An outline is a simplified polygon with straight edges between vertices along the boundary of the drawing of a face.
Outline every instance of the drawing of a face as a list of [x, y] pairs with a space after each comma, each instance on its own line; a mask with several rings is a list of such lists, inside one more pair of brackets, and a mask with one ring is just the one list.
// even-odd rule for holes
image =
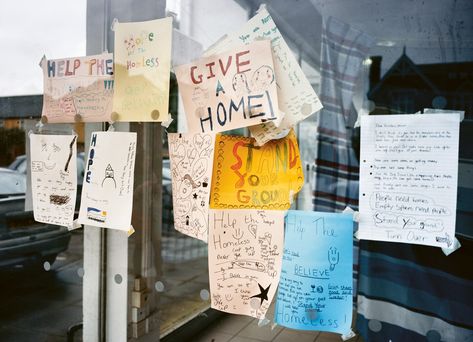
[[192, 99], [192, 100], [196, 107], [204, 107], [208, 101], [209, 97], [208, 92], [207, 90], [200, 87], [196, 87], [193, 92]]
[[239, 73], [235, 74], [232, 81], [232, 85], [233, 89], [237, 95], [241, 95], [245, 94], [249, 92], [248, 84], [246, 74], [242, 73]]
[[266, 90], [269, 88], [270, 84], [274, 82], [274, 73], [271, 67], [267, 66], [268, 65], [263, 65], [254, 72], [252, 78], [252, 91], [257, 92], [261, 92]]
[[179, 187], [178, 194], [180, 198], [184, 199], [188, 198], [191, 194], [193, 189], [199, 187], [200, 185], [200, 181], [197, 185], [188, 173], [183, 178], [181, 183]]
[[56, 165], [55, 159], [55, 155], [61, 151], [60, 147], [54, 143], [50, 144], [45, 141], [46, 140], [41, 140], [41, 148], [43, 163], [45, 169], [50, 170], [54, 169]]
[[128, 38], [130, 39], [126, 39], [124, 40], [125, 46], [126, 48], [129, 53], [133, 51], [135, 47], [135, 42], [133, 37]]

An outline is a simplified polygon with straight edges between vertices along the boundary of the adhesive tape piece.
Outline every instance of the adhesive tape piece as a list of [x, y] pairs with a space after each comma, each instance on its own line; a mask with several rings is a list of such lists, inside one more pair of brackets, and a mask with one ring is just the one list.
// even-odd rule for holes
[[346, 341], [356, 336], [356, 335], [351, 328], [346, 334], [341, 335], [341, 339], [344, 341]]
[[166, 121], [161, 122], [161, 126], [166, 127], [164, 128], [169, 128], [170, 125], [173, 121], [173, 119], [170, 113], [169, 115], [169, 119]]
[[461, 245], [459, 241], [455, 236], [452, 248], [441, 248], [443, 252], [446, 256], [448, 256], [455, 251], [461, 247]]
[[83, 226], [80, 223], [79, 224], [77, 219], [72, 222], [72, 225], [71, 225], [66, 228], [70, 231], [76, 229], [80, 228]]
[[131, 225], [128, 231], [127, 232], [127, 237], [129, 237], [133, 234], [134, 234], [135, 231], [132, 225]]

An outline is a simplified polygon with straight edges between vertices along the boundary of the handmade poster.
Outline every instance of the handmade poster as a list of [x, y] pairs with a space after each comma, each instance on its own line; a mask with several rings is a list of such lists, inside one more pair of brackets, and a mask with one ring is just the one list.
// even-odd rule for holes
[[136, 152], [136, 133], [122, 132], [93, 132], [91, 136], [84, 177], [78, 223], [82, 224], [117, 229], [126, 231], [130, 229], [131, 222], [135, 158]]
[[227, 208], [232, 209], [241, 208], [284, 210], [289, 209], [294, 196], [299, 192], [304, 183], [304, 176], [301, 164], [300, 154], [295, 134], [292, 130], [285, 138], [271, 141], [262, 146], [257, 146], [255, 139], [239, 136], [217, 135], [215, 146], [213, 178], [211, 189], [210, 208]]
[[77, 186], [77, 169], [76, 162], [77, 158], [76, 143], [77, 135], [58, 135], [30, 134], [30, 143], [31, 163], [30, 167], [33, 208], [35, 221], [69, 227], [72, 225], [75, 209]]
[[361, 127], [361, 155], [360, 178], [360, 217], [358, 237], [362, 239], [409, 243], [450, 248], [454, 242], [457, 192], [459, 129], [459, 114], [443, 114], [362, 116]]
[[283, 112], [283, 118], [281, 123], [278, 127], [272, 122], [267, 122], [261, 125], [251, 127], [250, 132], [260, 146], [267, 141], [287, 135], [289, 129], [302, 120], [321, 109], [322, 105], [318, 97], [310, 83], [306, 77], [277, 27], [267, 10], [263, 8], [240, 29], [224, 37], [207, 51], [205, 55], [211, 55], [262, 39], [271, 40], [271, 44], [274, 64], [274, 71], [277, 85], [279, 110]]
[[294, 211], [290, 210], [286, 217], [284, 250], [281, 275], [275, 310], [275, 323], [292, 329], [324, 331], [346, 334], [351, 330], [353, 303], [353, 218], [352, 214]]
[[114, 90], [113, 67], [113, 54], [108, 53], [98, 55], [50, 60], [43, 58], [40, 64], [43, 70], [44, 88], [42, 120], [51, 123], [98, 122], [111, 121], [112, 100]]
[[172, 31], [172, 17], [161, 19], [142, 22], [120, 23], [115, 24], [115, 76], [116, 84], [113, 102], [113, 111], [114, 121], [129, 121], [133, 122], [158, 121], [168, 121], [168, 109]]
[[171, 171], [173, 202], [174, 224], [175, 229], [185, 234], [207, 242], [210, 188], [212, 174], [215, 134], [187, 133], [169, 133], [168, 136], [170, 165]]
[[219, 132], [258, 124], [271, 121], [277, 126], [282, 118], [278, 110], [278, 100], [270, 41], [266, 40], [246, 45], [242, 45], [212, 56], [200, 59], [189, 64], [178, 66], [174, 68], [184, 104], [189, 131], [206, 133], [211, 132]]
[[283, 240], [284, 211], [254, 210], [210, 210], [208, 255], [209, 267], [209, 278], [211, 297], [211, 307], [224, 312], [252, 316], [260, 319], [264, 318], [276, 292], [281, 269]]

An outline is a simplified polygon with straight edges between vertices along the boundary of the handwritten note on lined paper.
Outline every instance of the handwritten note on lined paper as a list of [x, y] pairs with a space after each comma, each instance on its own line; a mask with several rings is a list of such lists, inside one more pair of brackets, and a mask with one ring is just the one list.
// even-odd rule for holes
[[236, 210], [210, 210], [208, 252], [211, 305], [214, 309], [230, 313], [246, 315], [258, 318], [264, 318], [277, 289], [281, 268], [283, 240], [284, 211], [256, 210]]
[[171, 166], [172, 187], [174, 216], [174, 225], [175, 229], [185, 234], [207, 242], [208, 230], [208, 214], [209, 208], [210, 186], [212, 175], [215, 134], [188, 133], [168, 133], [169, 149], [169, 154]]
[[353, 292], [352, 288], [353, 242], [353, 214], [328, 213], [296, 211], [287, 212], [283, 261], [275, 312], [275, 323], [293, 329], [327, 331], [345, 334], [350, 330], [352, 315]]
[[458, 162], [459, 114], [429, 114], [415, 115], [363, 116], [361, 124], [360, 211], [359, 238], [364, 239], [411, 243], [449, 248], [453, 244], [455, 231]]
[[35, 221], [65, 226], [72, 225], [75, 207], [77, 186], [76, 147], [76, 141], [77, 137], [74, 135], [52, 135], [30, 134], [32, 196]]

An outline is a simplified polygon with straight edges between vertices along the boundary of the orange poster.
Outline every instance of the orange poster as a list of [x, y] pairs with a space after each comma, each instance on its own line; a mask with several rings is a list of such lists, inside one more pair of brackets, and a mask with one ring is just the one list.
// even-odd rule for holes
[[293, 130], [284, 138], [271, 141], [262, 146], [257, 146], [255, 139], [239, 136], [217, 135], [215, 147], [213, 177], [211, 191], [210, 207], [217, 209], [227, 208], [234, 209], [245, 208], [283, 210], [289, 209], [292, 202], [292, 198], [302, 188], [304, 181], [304, 176], [301, 164], [300, 155], [296, 137]]

